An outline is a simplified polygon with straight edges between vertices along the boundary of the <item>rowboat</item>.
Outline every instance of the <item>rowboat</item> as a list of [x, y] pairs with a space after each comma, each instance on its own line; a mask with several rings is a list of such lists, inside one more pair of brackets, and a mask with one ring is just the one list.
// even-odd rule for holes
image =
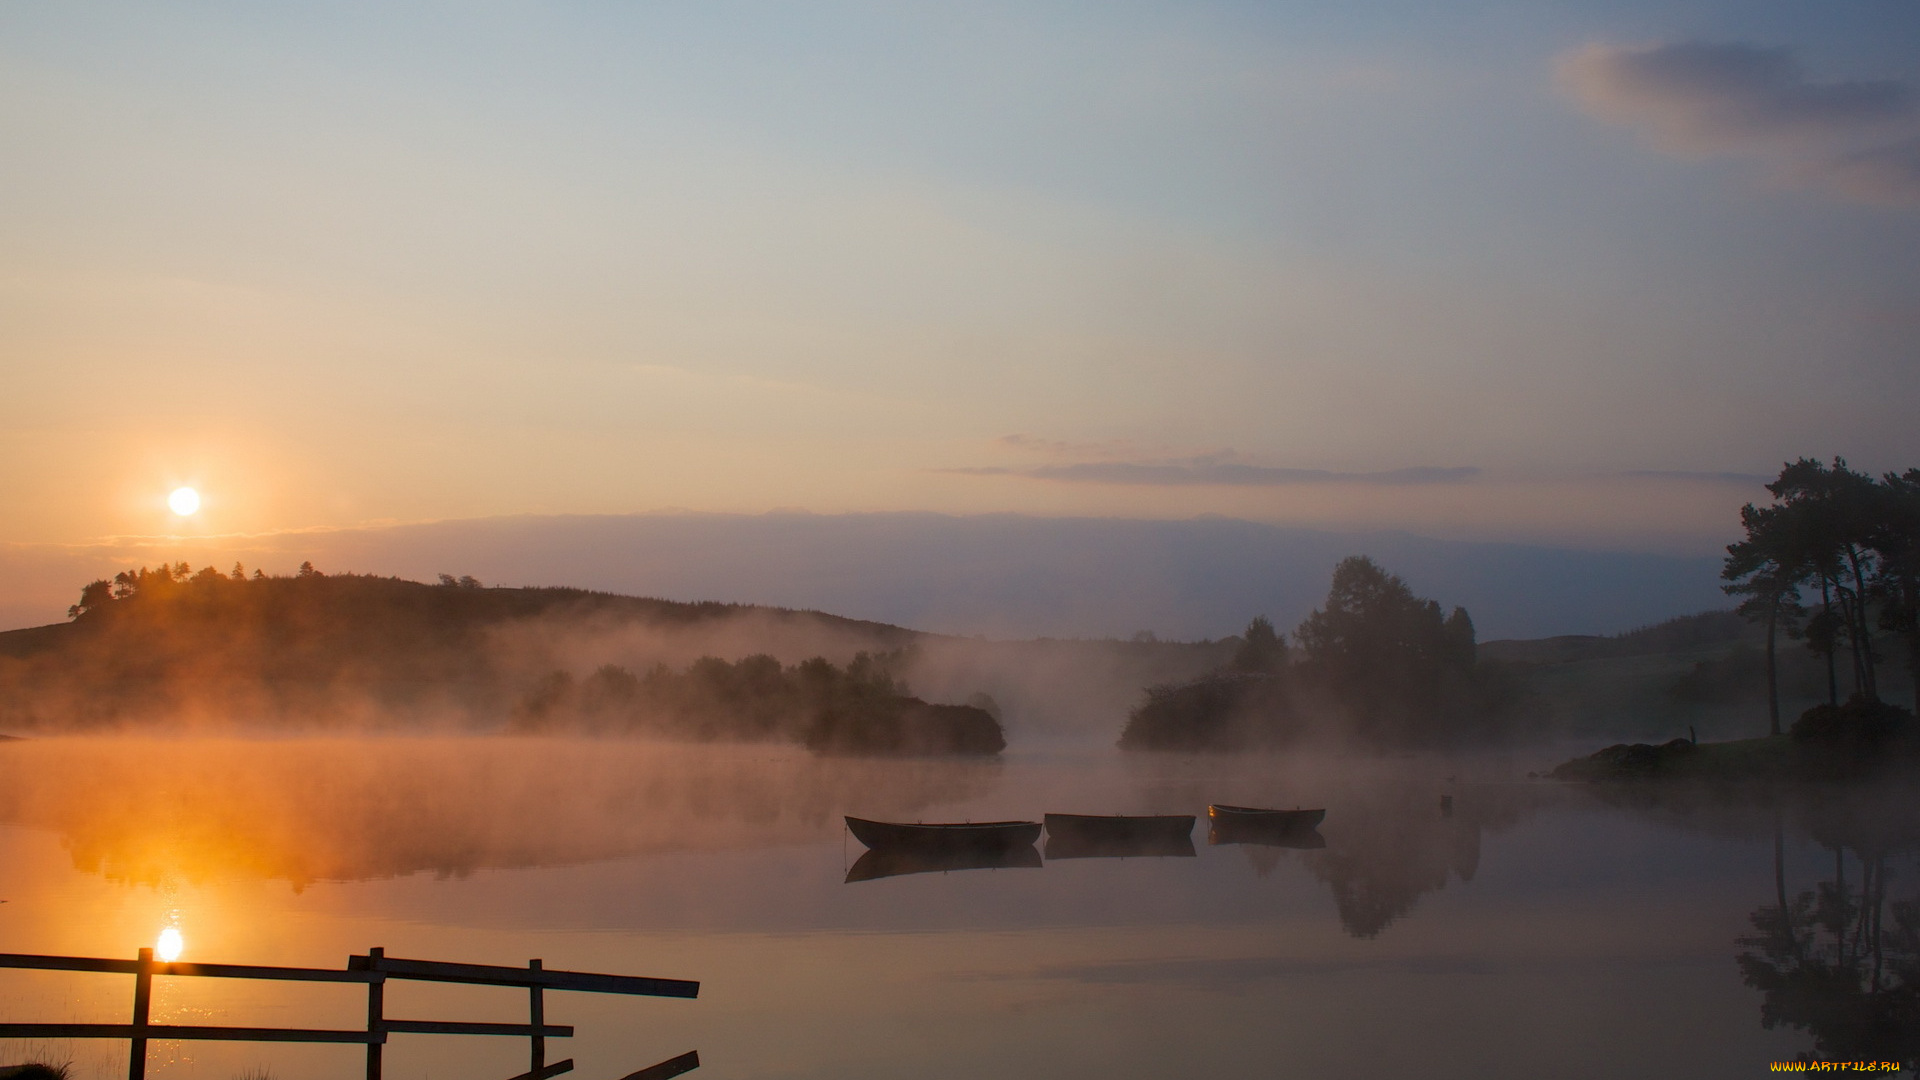
[[1325, 816], [1325, 808], [1285, 810], [1214, 804], [1209, 806], [1209, 844], [1248, 843], [1295, 847], [1319, 847], [1325, 844], [1315, 830]]
[[1210, 822], [1217, 823], [1224, 821], [1291, 828], [1296, 827], [1315, 828], [1323, 821], [1326, 813], [1325, 808], [1285, 810], [1243, 807], [1224, 804], [1211, 804], [1208, 809]]
[[870, 849], [909, 848], [923, 850], [1001, 850], [1031, 845], [1039, 838], [1042, 826], [1037, 822], [1009, 821], [971, 823], [892, 823], [846, 816], [845, 822], [852, 835]]
[[1040, 853], [1030, 844], [999, 848], [966, 848], [926, 849], [910, 846], [887, 846], [867, 850], [857, 859], [847, 873], [845, 882], [849, 883], [910, 874], [982, 869], [1021, 868], [1041, 868], [1043, 864]]
[[1191, 839], [1195, 819], [1194, 815], [1163, 815], [1149, 816], [1046, 814], [1044, 820], [1047, 834], [1046, 855], [1048, 859], [1151, 856], [1191, 856], [1195, 854]]

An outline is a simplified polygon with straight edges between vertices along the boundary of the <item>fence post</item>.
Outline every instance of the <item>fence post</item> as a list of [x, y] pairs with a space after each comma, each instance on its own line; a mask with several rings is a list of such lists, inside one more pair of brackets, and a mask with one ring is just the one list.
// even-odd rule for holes
[[[536, 984], [529, 987], [530, 1009], [530, 1025], [534, 1028], [530, 1041], [530, 1073], [539, 1073], [544, 1066], [545, 1042], [543, 1031], [544, 1016], [543, 987]], [[528, 968], [534, 972], [540, 972], [543, 963], [541, 959], [530, 959]]]
[[371, 978], [368, 984], [368, 1034], [366, 1080], [381, 1080], [383, 1043], [385, 1038], [383, 1009], [384, 987], [384, 972], [379, 970], [379, 963], [384, 955], [384, 947], [369, 948], [368, 959]]
[[144, 1080], [147, 1050], [146, 1030], [149, 1024], [152, 980], [152, 965], [153, 949], [142, 948], [137, 951], [137, 968], [132, 1019], [133, 1029], [129, 1054], [129, 1080]]

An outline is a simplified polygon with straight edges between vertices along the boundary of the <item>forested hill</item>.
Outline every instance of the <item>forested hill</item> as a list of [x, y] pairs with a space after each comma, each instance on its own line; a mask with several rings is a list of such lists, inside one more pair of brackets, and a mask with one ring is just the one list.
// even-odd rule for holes
[[[434, 584], [353, 574], [247, 575], [172, 567], [126, 574], [87, 586], [67, 623], [0, 633], [0, 732], [24, 733], [145, 728], [385, 729], [426, 727], [494, 731], [545, 724], [559, 730], [572, 712], [607, 727], [602, 691], [637, 680], [636, 703], [671, 698], [682, 714], [696, 698], [718, 715], [748, 710], [745, 674], [792, 668], [819, 656], [847, 671], [864, 651], [873, 684], [956, 706], [982, 693], [999, 702], [1023, 737], [1070, 733], [1108, 743], [1147, 687], [1185, 683], [1229, 663], [1244, 641], [990, 641], [948, 637], [821, 613], [741, 604], [675, 602], [566, 588], [485, 588], [471, 579]], [[1513, 695], [1509, 735], [1520, 739], [1586, 735], [1751, 734], [1766, 700], [1757, 628], [1730, 612], [1707, 612], [1622, 634], [1479, 643], [1477, 660], [1505, 672]], [[1825, 695], [1825, 668], [1802, 641], [1779, 648], [1783, 702], [1796, 711]], [[712, 686], [679, 686], [695, 671]], [[781, 697], [762, 686], [757, 706]], [[555, 678], [572, 680], [573, 702]]]
[[1764, 629], [1732, 611], [1711, 611], [1680, 617], [1616, 635], [1564, 635], [1538, 639], [1507, 639], [1481, 642], [1477, 649], [1480, 659], [1536, 664], [1566, 663], [1600, 659], [1688, 652], [1695, 649], [1739, 643], [1758, 644], [1764, 640]]
[[922, 636], [899, 627], [812, 612], [719, 603], [682, 603], [561, 588], [483, 588], [470, 579], [431, 585], [405, 580], [312, 571], [282, 578], [162, 567], [88, 585], [69, 623], [0, 633], [0, 728], [82, 728], [132, 722], [162, 715], [276, 719], [292, 712], [349, 725], [373, 711], [399, 709], [419, 716], [444, 713], [450, 723], [499, 718], [529, 678], [558, 666], [595, 662], [594, 650], [614, 639], [624, 651], [682, 665], [704, 654], [781, 653], [795, 657], [899, 650]]
[[192, 623], [275, 627], [283, 639], [324, 640], [326, 649], [377, 652], [382, 643], [407, 648], [429, 643], [456, 644], [501, 623], [557, 615], [575, 620], [608, 619], [677, 628], [750, 614], [785, 623], [834, 630], [887, 647], [904, 647], [922, 634], [902, 627], [817, 612], [745, 604], [672, 601], [563, 587], [485, 588], [470, 578], [433, 585], [392, 577], [321, 573], [307, 569], [295, 576], [238, 578], [206, 568], [190, 575], [163, 569], [122, 575], [114, 582], [99, 582], [111, 591], [84, 597], [69, 623], [0, 632], [0, 657], [24, 658], [95, 636], [177, 631]]

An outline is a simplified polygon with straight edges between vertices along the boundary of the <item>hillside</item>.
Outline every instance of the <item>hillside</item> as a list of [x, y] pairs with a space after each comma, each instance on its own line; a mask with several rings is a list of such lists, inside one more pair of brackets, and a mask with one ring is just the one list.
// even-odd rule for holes
[[1009, 729], [1026, 728], [1029, 736], [1112, 738], [1112, 727], [1144, 685], [1188, 677], [1215, 664], [1232, 644], [1055, 640], [1012, 642], [946, 637], [818, 612], [729, 603], [687, 603], [566, 588], [480, 588], [476, 582], [431, 585], [394, 578], [309, 572], [283, 578], [173, 569], [122, 574], [119, 583], [96, 583], [72, 622], [0, 633], [0, 731], [49, 732], [145, 727], [501, 730], [536, 690], [561, 674], [582, 682], [609, 665], [642, 677], [657, 665], [684, 671], [706, 656], [732, 661], [763, 654], [790, 666], [818, 657], [845, 666], [863, 652], [886, 657], [888, 674], [928, 703], [960, 704], [984, 692], [1004, 709]]
[[[1239, 645], [1237, 637], [1207, 642], [1056, 640], [999, 641], [938, 635], [817, 612], [746, 604], [677, 602], [568, 588], [494, 588], [347, 574], [247, 577], [173, 569], [91, 589], [92, 601], [70, 622], [0, 633], [0, 730], [27, 733], [143, 727], [504, 730], [532, 694], [562, 673], [580, 684], [610, 665], [641, 678], [658, 665], [684, 671], [705, 656], [733, 662], [761, 653], [790, 666], [819, 656], [843, 666], [863, 652], [886, 657], [888, 675], [928, 703], [962, 704], [983, 693], [998, 703], [1010, 737], [1027, 745], [1052, 740], [1112, 742], [1149, 686], [1179, 683], [1224, 665]], [[1476, 655], [1510, 673], [1520, 699], [1512, 734], [1522, 740], [1606, 738], [1743, 737], [1765, 732], [1760, 630], [1727, 612], [1706, 612], [1623, 633], [1483, 642]], [[1825, 666], [1799, 642], [1782, 639], [1779, 650], [1786, 718], [1825, 698]], [[1904, 694], [1904, 675], [1887, 664], [1888, 696]]]
[[0, 633], [0, 727], [31, 730], [83, 729], [162, 720], [172, 723], [228, 721], [363, 726], [390, 718], [468, 726], [495, 723], [530, 677], [593, 658], [590, 642], [652, 643], [657, 662], [683, 662], [751, 640], [755, 651], [844, 655], [863, 650], [886, 652], [910, 648], [920, 636], [902, 628], [816, 613], [715, 603], [682, 603], [561, 588], [492, 589], [352, 575], [235, 578], [207, 570], [191, 576], [164, 570], [123, 575], [114, 596], [101, 586], [89, 587], [89, 602], [70, 623]]
[[[1695, 732], [1702, 738], [1742, 738], [1766, 734], [1765, 630], [1726, 610], [1680, 617], [1613, 636], [1570, 635], [1530, 640], [1496, 640], [1479, 644], [1479, 657], [1508, 665], [1525, 690], [1528, 728], [1550, 737], [1670, 738]], [[1825, 662], [1802, 642], [1782, 635], [1776, 643], [1783, 723], [1827, 698]], [[1882, 693], [1890, 700], [1905, 700], [1912, 682], [1895, 664], [1881, 667]], [[1877, 650], [1883, 656], [1895, 655], [1890, 642]]]

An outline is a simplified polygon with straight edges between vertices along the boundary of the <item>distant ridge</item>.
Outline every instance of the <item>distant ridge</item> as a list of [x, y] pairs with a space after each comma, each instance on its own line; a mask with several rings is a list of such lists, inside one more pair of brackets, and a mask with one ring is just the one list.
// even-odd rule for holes
[[0, 546], [0, 628], [59, 621], [81, 582], [163, 559], [227, 567], [237, 560], [284, 574], [302, 562], [427, 581], [444, 572], [473, 575], [491, 584], [572, 587], [682, 602], [717, 601], [816, 611], [932, 632], [1004, 639], [1129, 638], [1142, 631], [1177, 640], [1215, 639], [1236, 633], [1258, 614], [1290, 628], [1323, 600], [1333, 565], [1349, 554], [1369, 554], [1424, 595], [1469, 608], [1482, 640], [1576, 634], [1608, 635], [1725, 605], [1717, 555], [1683, 556], [1442, 540], [1395, 532], [1331, 532], [1222, 518], [1156, 520], [913, 513], [732, 515], [683, 513], [613, 516], [524, 516], [181, 542], [177, 545], [79, 548]]
[[284, 537], [276, 549], [231, 556], [290, 568], [301, 560], [428, 580], [438, 573], [472, 574], [491, 583], [576, 586], [685, 601], [715, 600], [824, 611], [931, 632], [1001, 638], [1126, 638], [1142, 631], [1180, 640], [1212, 639], [1236, 633], [1258, 614], [1290, 628], [1323, 600], [1333, 566], [1346, 555], [1369, 554], [1424, 595], [1469, 608], [1483, 639], [1615, 633], [1724, 605], [1717, 557], [1588, 551], [1532, 545], [1438, 540], [1399, 532], [1331, 532], [1222, 518], [1167, 520], [900, 513], [782, 515], [695, 514], [492, 518]]
[[1675, 653], [1744, 641], [1759, 642], [1764, 636], [1759, 627], [1727, 609], [1683, 616], [1616, 635], [1562, 635], [1539, 639], [1509, 639], [1481, 642], [1476, 649], [1482, 659], [1544, 664], [1578, 662], [1582, 660]]

